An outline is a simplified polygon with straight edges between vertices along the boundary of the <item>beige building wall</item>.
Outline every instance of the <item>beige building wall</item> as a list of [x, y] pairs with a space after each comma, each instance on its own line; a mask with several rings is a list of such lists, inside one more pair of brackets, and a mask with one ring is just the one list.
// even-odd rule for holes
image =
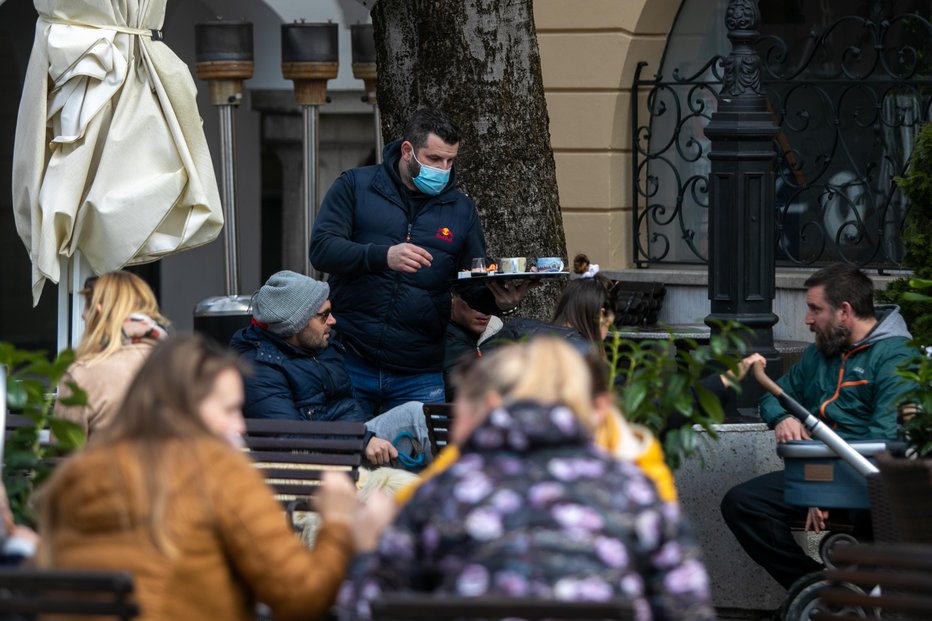
[[638, 61], [648, 61], [647, 76], [657, 71], [669, 33], [682, 0], [534, 0], [534, 12], [541, 56], [543, 78], [550, 118], [550, 130], [569, 257], [583, 251], [604, 269], [619, 269], [632, 266], [632, 209], [630, 171], [632, 147], [630, 101], [633, 77]]

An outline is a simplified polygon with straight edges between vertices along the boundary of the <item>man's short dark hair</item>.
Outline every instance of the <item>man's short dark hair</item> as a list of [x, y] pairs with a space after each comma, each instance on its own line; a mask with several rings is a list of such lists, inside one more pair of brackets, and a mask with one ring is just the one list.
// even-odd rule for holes
[[837, 309], [844, 302], [848, 302], [856, 316], [860, 318], [871, 318], [875, 316], [873, 300], [873, 281], [856, 267], [845, 263], [835, 263], [814, 273], [803, 283], [807, 289], [823, 285], [826, 299], [831, 306]]
[[461, 137], [459, 129], [445, 113], [437, 109], [427, 108], [420, 108], [409, 120], [404, 130], [403, 139], [409, 141], [416, 151], [427, 144], [427, 138], [430, 133], [435, 134], [447, 144], [454, 145], [459, 143]]

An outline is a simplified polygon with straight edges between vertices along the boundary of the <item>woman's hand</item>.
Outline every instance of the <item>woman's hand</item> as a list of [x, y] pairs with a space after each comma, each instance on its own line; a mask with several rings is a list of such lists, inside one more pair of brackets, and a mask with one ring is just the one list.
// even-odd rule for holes
[[362, 553], [374, 551], [384, 530], [392, 523], [398, 511], [398, 507], [393, 498], [382, 491], [376, 491], [368, 498], [359, 512], [353, 526], [354, 541], [358, 552]]
[[724, 386], [730, 387], [735, 383], [741, 382], [751, 367], [755, 364], [760, 364], [765, 368], [767, 363], [766, 359], [759, 353], [754, 353], [741, 360], [738, 364], [736, 373], [730, 370], [725, 373], [720, 375], [721, 380]]
[[327, 471], [322, 475], [320, 488], [315, 499], [315, 507], [323, 522], [342, 523], [352, 527], [358, 512], [359, 503], [355, 486], [352, 481], [344, 472], [336, 471]]

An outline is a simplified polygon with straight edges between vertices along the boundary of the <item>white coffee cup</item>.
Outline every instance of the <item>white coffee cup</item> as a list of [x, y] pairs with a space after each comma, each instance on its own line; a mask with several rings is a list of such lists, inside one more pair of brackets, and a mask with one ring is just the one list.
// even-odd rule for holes
[[499, 263], [501, 273], [520, 273], [525, 271], [526, 265], [526, 258], [522, 257], [513, 257], [509, 258], [500, 258]]
[[536, 263], [537, 271], [542, 272], [559, 272], [563, 271], [564, 263], [562, 259], [558, 257], [541, 257], [536, 259]]

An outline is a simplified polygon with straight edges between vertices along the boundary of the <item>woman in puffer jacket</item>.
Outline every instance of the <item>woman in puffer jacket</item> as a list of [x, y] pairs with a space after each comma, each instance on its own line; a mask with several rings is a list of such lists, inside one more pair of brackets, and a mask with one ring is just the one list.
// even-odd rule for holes
[[531, 596], [543, 599], [582, 600], [630, 599], [638, 619], [713, 620], [707, 576], [696, 546], [676, 504], [661, 501], [653, 484], [635, 465], [619, 461], [591, 444], [591, 433], [599, 424], [592, 406], [591, 379], [579, 354], [562, 339], [545, 338], [504, 347], [468, 365], [459, 384], [451, 441], [460, 447], [459, 460], [421, 485], [382, 536], [360, 544], [366, 552], [356, 558], [338, 601], [342, 619], [369, 618], [368, 602], [387, 592], [416, 591], [471, 596]]
[[[145, 281], [130, 272], [114, 271], [88, 280], [81, 292], [86, 302], [82, 315], [85, 322], [85, 331], [76, 351], [76, 359], [59, 383], [57, 400], [54, 411], [56, 416], [72, 420], [82, 426], [87, 438], [111, 423], [130, 383], [156, 343], [166, 337], [168, 322], [161, 314], [154, 294]], [[72, 385], [77, 385], [86, 395], [87, 405], [68, 405], [69, 398], [72, 394]]]

